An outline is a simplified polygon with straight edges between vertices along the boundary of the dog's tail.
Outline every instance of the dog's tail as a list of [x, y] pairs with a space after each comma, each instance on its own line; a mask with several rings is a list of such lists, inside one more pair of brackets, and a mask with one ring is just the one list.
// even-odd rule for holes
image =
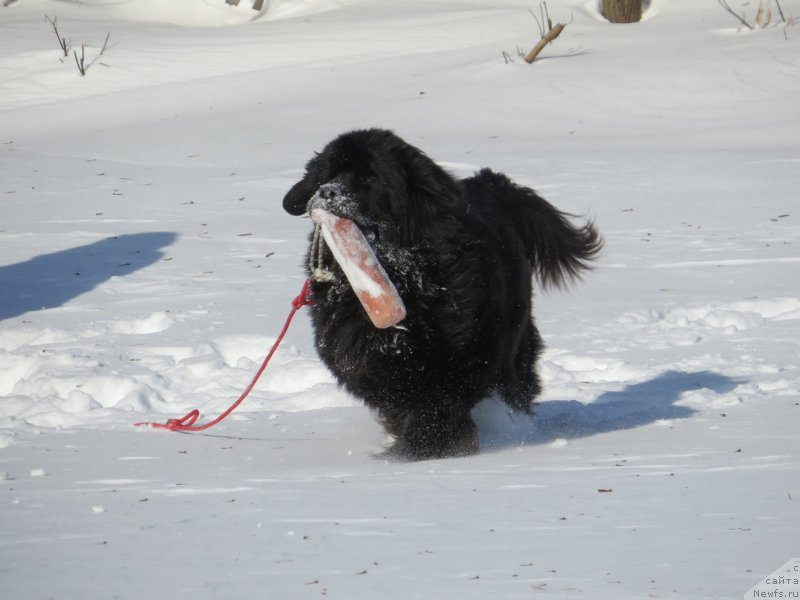
[[574, 225], [569, 219], [576, 216], [558, 210], [530, 188], [517, 185], [503, 175], [486, 170], [479, 172], [478, 177], [491, 185], [496, 200], [504, 205], [506, 214], [511, 218], [526, 248], [537, 278], [543, 288], [562, 288], [579, 279], [584, 271], [591, 269], [590, 263], [598, 254], [603, 246], [603, 239], [590, 219], [581, 226]]
[[581, 277], [583, 272], [592, 268], [589, 262], [595, 258], [603, 247], [603, 239], [590, 219], [581, 226], [575, 226], [567, 219], [572, 215], [559, 211], [539, 196], [534, 194], [535, 198], [542, 206], [529, 211], [529, 218], [533, 216], [533, 225], [527, 233], [530, 247], [533, 251], [533, 262], [538, 280], [543, 288], [562, 288]]

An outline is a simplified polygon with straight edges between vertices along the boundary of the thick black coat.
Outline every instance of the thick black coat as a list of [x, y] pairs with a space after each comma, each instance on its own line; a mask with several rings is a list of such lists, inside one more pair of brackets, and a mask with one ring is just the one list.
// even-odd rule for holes
[[324, 256], [325, 268], [334, 273], [333, 281], [311, 281], [314, 304], [311, 309], [317, 352], [343, 386], [375, 411], [396, 442], [391, 452], [400, 458], [419, 459], [467, 454], [478, 450], [477, 432], [469, 412], [482, 399], [496, 391], [511, 407], [528, 412], [541, 388], [535, 365], [543, 345], [532, 316], [532, 279], [535, 275], [543, 285], [560, 285], [579, 275], [603, 244], [591, 222], [575, 228], [564, 215], [530, 189], [516, 185], [505, 176], [486, 169], [458, 182], [419, 150], [387, 130], [371, 129], [348, 132], [333, 140], [307, 164], [305, 176], [287, 193], [282, 205], [292, 215], [303, 215], [312, 204], [355, 221], [362, 229], [407, 307], [407, 317], [399, 328], [375, 329], [328, 251]]

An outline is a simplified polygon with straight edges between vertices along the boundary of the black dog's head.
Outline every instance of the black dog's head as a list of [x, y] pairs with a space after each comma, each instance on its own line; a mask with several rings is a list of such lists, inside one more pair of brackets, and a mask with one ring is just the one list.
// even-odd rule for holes
[[378, 129], [348, 131], [332, 141], [306, 165], [306, 174], [286, 195], [283, 201], [283, 208], [292, 215], [300, 215], [315, 207], [323, 208], [339, 216], [353, 220], [361, 227], [371, 231], [384, 241], [394, 245], [410, 246], [429, 236], [431, 225], [457, 217], [465, 210], [458, 182], [417, 148], [406, 143], [392, 132]]

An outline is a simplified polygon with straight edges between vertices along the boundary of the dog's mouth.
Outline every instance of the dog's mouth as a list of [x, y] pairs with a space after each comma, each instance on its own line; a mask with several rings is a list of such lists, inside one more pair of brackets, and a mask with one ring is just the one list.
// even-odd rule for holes
[[337, 180], [333, 180], [319, 187], [307, 204], [306, 211], [310, 216], [313, 209], [322, 209], [336, 216], [353, 221], [359, 228], [372, 245], [376, 242], [378, 235], [378, 227], [372, 219], [363, 214], [355, 197], [343, 183]]
[[[358, 209], [358, 204], [354, 196], [342, 182], [334, 180], [320, 186], [308, 202], [306, 209], [310, 216], [315, 209], [321, 209], [334, 216], [352, 221], [360, 230], [370, 245], [374, 248], [377, 240], [377, 228], [371, 220], [365, 217]], [[309, 254], [309, 268], [315, 280], [321, 282], [329, 282], [337, 280], [342, 271], [322, 238], [319, 223], [316, 227], [312, 240], [312, 244]]]
[[366, 311], [373, 324], [380, 329], [396, 325], [405, 318], [406, 310], [395, 286], [387, 274], [366, 237], [354, 221], [337, 216], [322, 208], [312, 208], [311, 217], [318, 226], [315, 230], [309, 255], [309, 269], [315, 281], [334, 281], [337, 275], [326, 268], [324, 248], [322, 244], [323, 239], [339, 268], [344, 274], [350, 286]]

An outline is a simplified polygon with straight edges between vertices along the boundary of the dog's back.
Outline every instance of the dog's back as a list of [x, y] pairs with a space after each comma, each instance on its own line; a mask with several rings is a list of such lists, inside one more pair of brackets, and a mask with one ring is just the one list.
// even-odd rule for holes
[[503, 174], [483, 169], [470, 178], [461, 181], [471, 202], [472, 208], [495, 227], [510, 228], [518, 234], [538, 280], [543, 287], [563, 287], [580, 277], [583, 271], [591, 268], [588, 263], [602, 250], [603, 240], [591, 221], [579, 227], [572, 224], [567, 217], [572, 216], [557, 209], [531, 189], [516, 184]]

